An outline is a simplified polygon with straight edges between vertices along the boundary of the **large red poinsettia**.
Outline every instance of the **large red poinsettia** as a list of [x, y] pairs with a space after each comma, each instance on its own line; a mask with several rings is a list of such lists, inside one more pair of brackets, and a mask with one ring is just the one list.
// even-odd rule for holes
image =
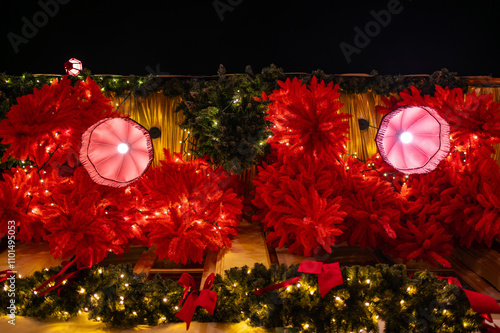
[[[401, 196], [407, 200], [404, 218], [411, 220], [424, 219], [424, 221], [417, 224], [417, 228], [421, 225], [429, 226], [431, 222], [437, 225], [436, 228], [444, 228], [447, 234], [454, 236], [457, 242], [468, 247], [474, 242], [481, 243], [491, 246], [494, 236], [500, 236], [500, 176], [498, 164], [490, 157], [486, 157], [481, 150], [472, 150], [472, 154], [468, 154], [458, 151], [451, 153], [436, 170], [428, 174], [411, 176], [401, 189]], [[423, 207], [425, 207], [425, 216], [420, 215]]]
[[464, 151], [470, 148], [475, 148], [479, 145], [489, 145], [500, 142], [500, 103], [493, 101], [493, 97], [490, 93], [477, 96], [475, 92], [471, 93], [464, 93], [462, 89], [458, 88], [453, 89], [445, 88], [436, 85], [436, 93], [432, 96], [429, 95], [421, 96], [420, 91], [414, 87], [411, 87], [410, 91], [401, 92], [399, 99], [394, 96], [387, 98], [381, 98], [384, 102], [385, 106], [377, 106], [377, 110], [382, 114], [386, 114], [402, 106], [414, 105], [431, 107], [437, 111], [450, 125], [450, 138], [452, 146], [452, 150], [457, 149]]
[[400, 217], [403, 206], [403, 201], [399, 193], [396, 192], [389, 182], [384, 179], [384, 176], [372, 171], [366, 172], [362, 172], [369, 169], [366, 164], [353, 158], [349, 158], [346, 162], [341, 194], [343, 198], [341, 208], [347, 212], [344, 224], [346, 228], [342, 236], [342, 240], [346, 240], [350, 245], [358, 245], [362, 248], [367, 247], [377, 248], [384, 242], [390, 239], [395, 239], [397, 236], [395, 231], [400, 227]]
[[441, 194], [452, 187], [449, 174], [444, 168], [448, 163], [444, 163], [434, 171], [426, 174], [412, 175], [401, 188], [401, 198], [404, 202], [401, 212], [401, 224], [396, 230], [398, 237], [389, 241], [388, 251], [396, 257], [401, 258], [405, 261], [414, 260], [424, 260], [433, 264], [437, 261], [441, 266], [450, 267], [450, 263], [444, 258], [451, 254], [454, 245], [453, 234], [439, 216], [442, 207]]
[[33, 94], [26, 95], [18, 98], [16, 103], [0, 123], [0, 136], [3, 144], [10, 144], [4, 155], [4, 159], [10, 156], [23, 160], [28, 158], [34, 162], [38, 168], [46, 168], [48, 163], [53, 167], [57, 167], [68, 161], [74, 165], [81, 143], [81, 133], [98, 120], [120, 115], [114, 112], [109, 100], [102, 95], [100, 87], [88, 77], [86, 81], [80, 81], [73, 87], [68, 77], [64, 77], [60, 80], [55, 79], [51, 85], [45, 85], [39, 90], [35, 88]]
[[384, 102], [385, 106], [376, 106], [377, 111], [382, 114], [387, 114], [396, 109], [403, 106], [411, 106], [409, 105], [418, 106], [428, 106], [427, 102], [425, 101], [423, 96], [421, 96], [420, 91], [415, 87], [411, 85], [410, 90], [405, 90], [399, 93], [399, 98], [395, 96], [386, 97], [382, 97], [382, 101]]
[[43, 226], [42, 217], [43, 213], [42, 209], [44, 204], [50, 199], [50, 189], [54, 183], [53, 175], [42, 173], [42, 179], [39, 175], [33, 168], [18, 168], [13, 170], [12, 175], [4, 174], [4, 181], [0, 181], [0, 234], [4, 235], [7, 231], [7, 222], [11, 220], [15, 221], [16, 230], [16, 239], [30, 244], [31, 240], [38, 242], [47, 234]]
[[175, 262], [185, 264], [189, 261], [202, 263], [204, 254], [209, 250], [216, 251], [225, 246], [231, 247], [230, 235], [238, 234], [236, 228], [240, 223], [242, 211], [242, 197], [236, 194], [232, 188], [233, 181], [231, 175], [224, 171], [213, 171], [209, 164], [204, 160], [199, 159], [188, 162], [184, 161], [180, 154], [175, 154], [173, 158], [168, 150], [164, 150], [166, 160], [161, 161], [161, 166], [151, 169], [139, 180], [135, 186], [147, 194], [141, 211], [147, 221], [145, 228], [150, 245], [157, 244], [156, 252], [160, 259], [166, 258]]
[[[288, 79], [284, 82], [279, 82], [281, 89], [273, 92], [268, 98], [271, 102], [266, 119], [273, 123], [271, 129], [274, 135], [267, 141], [276, 145], [279, 152], [305, 154], [309, 154], [318, 158], [337, 161], [340, 154], [345, 153], [345, 145], [348, 139], [346, 135], [349, 129], [348, 119], [352, 116], [338, 111], [343, 104], [338, 101], [340, 95], [338, 84], [334, 87], [332, 83], [326, 85], [323, 81], [319, 84], [314, 76], [308, 87], [296, 78], [292, 80]], [[264, 100], [267, 97], [263, 94]]]
[[492, 94], [484, 94], [477, 96], [475, 92], [466, 94], [459, 88], [452, 89], [436, 86], [436, 93], [432, 96], [426, 96], [426, 102], [431, 106], [438, 110], [441, 114], [449, 123], [452, 131], [452, 139], [462, 144], [469, 144], [470, 139], [482, 139], [483, 142], [491, 144], [500, 142], [500, 102], [494, 102]]
[[445, 257], [451, 255], [453, 248], [452, 235], [448, 234], [445, 228], [427, 215], [425, 207], [421, 207], [420, 211], [418, 215], [417, 221], [407, 220], [406, 226], [398, 230], [398, 238], [390, 243], [389, 251], [399, 258], [401, 258], [406, 262], [410, 260], [424, 260], [431, 263], [435, 261], [445, 267], [451, 267], [451, 265]]
[[123, 253], [129, 243], [129, 239], [137, 237], [135, 221], [125, 216], [122, 212], [128, 212], [127, 202], [119, 199], [125, 190], [99, 185], [92, 181], [82, 166], [75, 170], [73, 176], [58, 184], [52, 191], [53, 204], [43, 206], [44, 227], [49, 233], [46, 237], [49, 242], [52, 254], [57, 258], [69, 258], [75, 255], [78, 268], [98, 263], [106, 257], [109, 252]]
[[253, 181], [256, 188], [253, 203], [259, 210], [253, 217], [255, 221], [264, 223], [264, 230], [269, 231], [268, 242], [281, 248], [287, 244], [289, 252], [308, 256], [326, 251], [331, 254], [331, 247], [338, 241], [338, 237], [342, 234], [342, 223], [347, 213], [342, 210], [340, 205], [342, 198], [339, 191], [340, 173], [335, 167], [323, 160], [315, 159], [311, 156], [306, 154], [299, 158], [280, 158], [276, 163], [259, 167], [259, 172]]
[[0, 135], [3, 139], [2, 144], [12, 144], [6, 151], [4, 155], [4, 159], [10, 156], [23, 160], [33, 155], [34, 152], [41, 143], [45, 145], [57, 142], [58, 135], [62, 139], [66, 134], [76, 123], [77, 108], [72, 97], [73, 88], [69, 79], [64, 79], [59, 82], [55, 79], [51, 85], [45, 85], [39, 90], [34, 87], [34, 93], [17, 98], [17, 104], [12, 106], [11, 110], [7, 113], [6, 118], [0, 122]]
[[472, 154], [467, 155], [465, 162], [462, 155], [457, 152], [448, 157], [450, 179], [451, 187], [439, 193], [440, 201], [440, 210], [438, 216], [453, 234], [457, 236], [461, 245], [471, 246], [472, 242], [484, 243], [491, 247], [494, 237], [500, 237], [500, 175], [498, 163], [490, 157]]

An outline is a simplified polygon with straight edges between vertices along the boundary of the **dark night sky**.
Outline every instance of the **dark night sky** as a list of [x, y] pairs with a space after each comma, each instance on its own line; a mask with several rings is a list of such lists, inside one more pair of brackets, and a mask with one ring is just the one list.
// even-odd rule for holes
[[[94, 74], [148, 74], [147, 67], [155, 68], [158, 64], [161, 72], [171, 74], [210, 75], [215, 74], [220, 63], [224, 64], [229, 72], [243, 72], [246, 65], [250, 65], [257, 71], [273, 62], [288, 72], [309, 72], [319, 68], [328, 73], [368, 73], [374, 69], [383, 74], [410, 74], [431, 73], [444, 67], [461, 75], [487, 75], [500, 76], [499, 28], [500, 0], [469, 1], [446, 1], [400, 0], [400, 13], [391, 15], [391, 22], [377, 34], [347, 62], [339, 46], [342, 41], [354, 46], [355, 27], [363, 28], [374, 19], [370, 12], [386, 9], [391, 0], [363, 2], [357, 1], [301, 1], [217, 0], [222, 3], [236, 3], [232, 11], [226, 11], [222, 22], [213, 6], [213, 0], [195, 2], [190, 0], [139, 1], [111, 0], [105, 1], [59, 0], [67, 3], [59, 6], [57, 13], [40, 24], [37, 33], [19, 45], [19, 53], [15, 53], [8, 36], [9, 32], [22, 36], [23, 16], [33, 23], [34, 16], [43, 21], [42, 8], [37, 1], [3, 1], [0, 22], [1, 34], [0, 71], [18, 75], [23, 72], [63, 74], [63, 63], [71, 57], [79, 58]], [[51, 3], [56, 0], [40, 0]]]

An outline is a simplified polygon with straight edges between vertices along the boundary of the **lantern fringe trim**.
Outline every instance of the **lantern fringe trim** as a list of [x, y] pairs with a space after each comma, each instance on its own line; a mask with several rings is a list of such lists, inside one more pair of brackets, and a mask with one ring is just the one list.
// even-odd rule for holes
[[[87, 171], [92, 180], [98, 184], [113, 187], [124, 187], [129, 185], [137, 180], [144, 175], [144, 174], [149, 168], [154, 158], [154, 151], [151, 139], [146, 141], [148, 142], [146, 143], [150, 161], [148, 165], [140, 175], [133, 179], [125, 182], [121, 182], [104, 178], [99, 174], [94, 165], [87, 157], [90, 139], [92, 133], [99, 124], [114, 118], [105, 118], [88, 128], [82, 135], [82, 146], [79, 157], [80, 161]], [[130, 122], [131, 126], [137, 129], [143, 133], [149, 135], [149, 131], [135, 121], [127, 117], [120, 117], [124, 120]]]
[[[426, 164], [426, 165], [417, 170], [413, 169], [398, 169], [392, 164], [390, 160], [384, 158], [384, 161], [392, 167], [406, 174], [423, 174], [428, 173], [436, 169], [439, 164], [449, 153], [451, 145], [449, 140], [440, 140], [440, 148]], [[448, 138], [450, 135], [450, 126], [446, 120], [445, 120], [432, 108], [424, 106], [417, 106], [424, 109], [440, 121], [441, 131], [440, 137]], [[387, 127], [383, 127], [378, 130], [375, 140], [381, 156], [387, 156], [383, 143]], [[394, 111], [414, 107], [413, 104], [396, 109], [385, 115], [389, 120], [401, 113]]]

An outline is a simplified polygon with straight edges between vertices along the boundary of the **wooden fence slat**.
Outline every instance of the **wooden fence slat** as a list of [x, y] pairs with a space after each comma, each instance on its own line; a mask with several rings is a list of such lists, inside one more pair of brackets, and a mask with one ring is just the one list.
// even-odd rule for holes
[[157, 257], [155, 252], [156, 246], [157, 245], [155, 245], [151, 247], [146, 251], [144, 251], [135, 265], [133, 271], [138, 274], [143, 273], [149, 274]]
[[446, 259], [448, 259], [452, 265], [456, 273], [468, 284], [476, 291], [490, 296], [494, 298], [498, 303], [500, 300], [500, 292], [483, 279], [458, 259], [454, 257], [450, 257]]

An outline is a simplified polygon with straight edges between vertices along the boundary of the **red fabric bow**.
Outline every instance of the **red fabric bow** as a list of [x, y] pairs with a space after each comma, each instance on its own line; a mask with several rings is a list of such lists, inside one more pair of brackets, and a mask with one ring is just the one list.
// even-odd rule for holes
[[[343, 280], [339, 264], [340, 263], [324, 264], [320, 262], [304, 261], [300, 265], [298, 271], [300, 272], [318, 275], [318, 285], [322, 299], [333, 287], [343, 284]], [[260, 296], [263, 293], [282, 288], [287, 287], [299, 281], [303, 277], [299, 276], [258, 290], [253, 293]]]
[[[185, 322], [186, 322], [186, 330], [188, 330], [193, 316], [198, 305], [205, 308], [212, 316], [216, 305], [217, 297], [217, 293], [210, 290], [213, 284], [215, 275], [212, 273], [207, 277], [202, 290], [198, 293], [194, 278], [189, 273], [183, 273], [178, 282], [179, 285], [185, 288], [183, 297], [179, 303], [180, 306], [185, 298], [186, 300], [181, 310], [175, 316]], [[188, 292], [191, 288], [191, 293]]]
[[492, 324], [495, 326], [491, 326], [483, 322], [483, 324], [486, 329], [486, 333], [500, 333], [500, 327], [496, 326], [498, 325]]
[[[457, 278], [453, 277], [438, 277], [441, 279], [447, 279], [449, 284], [454, 284], [464, 291], [468, 299], [472, 309], [474, 311], [481, 314], [487, 321], [493, 323], [492, 316], [491, 318], [491, 313], [495, 313], [500, 314], [500, 307], [493, 297], [476, 292], [468, 290], [463, 288], [460, 282]], [[494, 327], [490, 326], [483, 322], [487, 330], [487, 332], [491, 333], [500, 332], [500, 328], [494, 324]]]
[[314, 274], [318, 274], [318, 284], [321, 297], [324, 298], [329, 291], [333, 288], [339, 285], [343, 285], [343, 278], [341, 272], [340, 267], [338, 262], [329, 264], [324, 264], [321, 262], [305, 261], [300, 264], [298, 271], [300, 272]]

